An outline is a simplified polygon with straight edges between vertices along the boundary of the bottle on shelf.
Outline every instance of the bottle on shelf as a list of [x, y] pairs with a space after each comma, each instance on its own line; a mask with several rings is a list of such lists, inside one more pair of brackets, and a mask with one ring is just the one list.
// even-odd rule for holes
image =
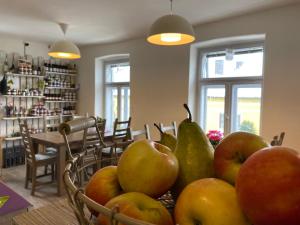
[[14, 55], [13, 53], [12, 60], [12, 64], [10, 68], [9, 67], [9, 72], [13, 73], [17, 72], [15, 71], [16, 69], [15, 65], [14, 62], [15, 64], [14, 59]]
[[3, 71], [5, 75], [8, 71], [9, 72], [8, 58], [7, 54], [6, 53], [5, 61], [3, 67]]

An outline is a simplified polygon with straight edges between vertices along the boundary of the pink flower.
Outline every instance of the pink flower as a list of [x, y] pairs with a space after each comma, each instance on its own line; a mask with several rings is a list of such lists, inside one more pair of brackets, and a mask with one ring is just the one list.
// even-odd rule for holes
[[221, 131], [215, 130], [210, 130], [209, 132], [208, 130], [207, 137], [208, 137], [210, 141], [217, 142], [219, 142], [223, 137], [223, 133]]

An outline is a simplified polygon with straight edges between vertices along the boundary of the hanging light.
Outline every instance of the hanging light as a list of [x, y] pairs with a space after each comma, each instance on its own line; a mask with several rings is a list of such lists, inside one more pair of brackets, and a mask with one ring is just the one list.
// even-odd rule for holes
[[[53, 44], [49, 52], [48, 51], [48, 55], [54, 58], [67, 59], [77, 59], [81, 57], [79, 48], [73, 43], [65, 39], [61, 41], [59, 41]], [[65, 37], [68, 26], [68, 25], [63, 23], [59, 23], [59, 25]]]
[[153, 44], [160, 45], [167, 45], [167, 46], [187, 44], [193, 42], [195, 39], [194, 31], [192, 25], [184, 18], [180, 16], [173, 14], [172, 4], [174, 0], [170, 0], [171, 14], [163, 16], [156, 20], [151, 27], [147, 40], [147, 41]]

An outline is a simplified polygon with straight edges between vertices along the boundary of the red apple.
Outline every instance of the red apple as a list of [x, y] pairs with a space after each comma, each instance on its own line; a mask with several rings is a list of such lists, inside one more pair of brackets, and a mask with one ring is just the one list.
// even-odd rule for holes
[[175, 208], [175, 218], [176, 224], [183, 225], [222, 225], [249, 225], [238, 204], [235, 188], [227, 182], [213, 178], [203, 178], [205, 179], [200, 179], [191, 183], [182, 191], [177, 200]]
[[117, 167], [115, 166], [107, 166], [97, 171], [90, 179], [85, 189], [85, 194], [90, 198], [96, 202], [102, 205], [104, 205], [111, 199], [122, 193], [122, 190], [120, 185], [119, 184], [117, 176]]
[[234, 185], [236, 178], [241, 166], [247, 158], [257, 151], [270, 145], [259, 136], [251, 133], [245, 132], [234, 132], [225, 137], [216, 148], [214, 156], [214, 168], [216, 177], [224, 180]]
[[168, 147], [148, 140], [140, 140], [129, 145], [120, 158], [118, 165], [118, 178], [121, 186], [125, 192], [140, 192], [156, 198], [167, 192], [175, 182], [178, 174], [178, 160]]
[[[110, 200], [105, 206], [110, 209], [117, 207], [119, 212], [124, 214], [135, 219], [147, 222], [158, 225], [173, 225], [172, 217], [168, 211], [159, 201], [155, 200], [144, 194], [136, 192], [129, 192], [131, 193], [126, 193], [118, 196]], [[105, 217], [106, 216], [100, 214], [98, 217], [99, 224], [104, 225], [110, 225], [109, 218]], [[123, 223], [118, 225], [124, 225]]]
[[241, 207], [252, 223], [256, 225], [300, 225], [300, 154], [296, 151], [292, 149], [284, 147], [270, 147], [255, 153], [243, 164], [237, 177], [236, 188], [239, 202]]

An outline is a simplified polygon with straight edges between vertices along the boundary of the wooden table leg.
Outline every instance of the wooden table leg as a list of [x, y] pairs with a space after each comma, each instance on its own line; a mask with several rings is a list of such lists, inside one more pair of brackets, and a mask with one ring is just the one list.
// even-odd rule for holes
[[63, 174], [65, 169], [66, 151], [66, 147], [64, 146], [60, 146], [58, 150], [57, 165], [57, 191], [59, 196], [63, 195], [65, 191], [63, 181]]

